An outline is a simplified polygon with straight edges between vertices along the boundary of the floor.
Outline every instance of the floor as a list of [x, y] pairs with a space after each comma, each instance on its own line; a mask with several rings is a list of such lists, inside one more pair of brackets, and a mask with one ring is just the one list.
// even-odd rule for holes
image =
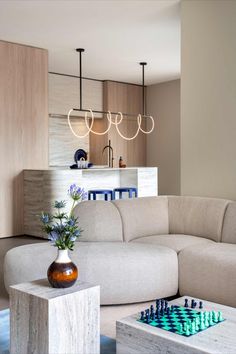
[[[150, 303], [140, 303], [136, 304], [123, 305], [107, 306], [101, 306], [101, 334], [115, 339], [116, 334], [115, 333], [116, 320], [118, 320], [129, 315], [140, 311], [150, 306]], [[8, 250], [12, 249], [11, 248], [27, 244], [41, 242], [45, 242], [45, 240], [39, 239], [34, 237], [26, 236], [16, 236], [18, 237], [6, 238], [0, 239], [0, 310], [4, 309], [9, 307], [9, 302], [8, 295], [6, 291], [4, 286], [3, 273], [3, 267], [4, 257]]]

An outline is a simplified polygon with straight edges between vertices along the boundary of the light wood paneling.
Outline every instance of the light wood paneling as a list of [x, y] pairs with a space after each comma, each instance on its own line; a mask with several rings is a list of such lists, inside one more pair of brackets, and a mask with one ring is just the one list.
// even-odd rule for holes
[[[133, 114], [137, 114], [142, 112], [142, 87], [137, 85], [121, 83], [110, 81], [106, 81], [104, 84], [104, 110], [107, 110]], [[115, 126], [112, 126], [107, 135], [107, 141], [111, 139], [111, 144], [114, 150], [114, 167], [118, 167], [119, 163], [119, 158], [121, 155], [127, 166], [146, 166], [146, 137], [141, 131], [135, 140], [127, 141], [120, 137], [117, 132]], [[122, 134], [128, 137], [132, 137], [135, 133], [137, 129], [137, 121], [135, 117], [126, 117], [125, 115], [123, 122], [119, 127]], [[144, 129], [146, 125], [144, 120], [142, 126]]]
[[0, 237], [4, 237], [23, 234], [23, 177], [22, 170], [25, 168], [48, 168], [48, 118], [47, 99], [48, 91], [47, 86], [48, 55], [46, 50], [0, 41], [0, 149], [0, 162], [1, 166], [0, 171], [0, 208], [1, 214], [0, 233]]
[[[108, 134], [102, 135], [98, 135], [92, 134], [90, 133], [89, 143], [90, 161], [95, 165], [108, 165], [108, 152], [106, 149], [102, 154], [103, 149], [108, 143]], [[106, 117], [101, 119], [97, 119], [94, 121], [93, 130], [97, 132], [104, 132], [107, 128], [107, 121]]]
[[[104, 82], [104, 109], [116, 112], [126, 112], [128, 104], [127, 97], [127, 85], [109, 81]], [[114, 167], [119, 167], [119, 159], [120, 155], [128, 166], [127, 156], [128, 158], [127, 149], [127, 142], [119, 136], [114, 125], [113, 124], [108, 134], [108, 140], [111, 139], [111, 146], [113, 147], [114, 155]], [[119, 127], [122, 134], [127, 135], [127, 120], [125, 116], [125, 119]]]

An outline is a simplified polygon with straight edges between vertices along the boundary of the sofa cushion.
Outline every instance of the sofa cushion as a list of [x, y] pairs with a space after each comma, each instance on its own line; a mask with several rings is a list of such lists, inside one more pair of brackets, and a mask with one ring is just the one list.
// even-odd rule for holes
[[234, 202], [232, 202], [228, 204], [225, 215], [224, 220], [222, 234], [222, 242], [235, 244], [236, 242], [236, 203]]
[[[71, 252], [71, 258], [78, 265], [80, 279], [101, 286], [101, 305], [116, 304], [140, 302], [175, 295], [178, 289], [178, 265], [177, 254], [173, 250], [160, 246], [118, 242], [77, 242], [75, 248], [74, 252]], [[34, 280], [46, 277], [47, 269], [50, 264], [56, 257], [57, 250], [48, 244], [33, 244], [14, 248], [7, 253], [4, 262], [4, 275], [6, 287], [13, 284]]]
[[214, 241], [200, 237], [193, 236], [189, 235], [177, 234], [178, 235], [172, 234], [168, 234], [170, 235], [159, 235], [144, 237], [137, 239], [136, 239], [131, 242], [153, 244], [167, 247], [172, 249], [178, 253], [183, 249], [192, 245], [202, 244], [203, 245], [207, 243], [214, 243]]
[[208, 243], [203, 246], [201, 245], [193, 246], [186, 248], [179, 253], [179, 290], [181, 295], [188, 295], [193, 297], [197, 297], [218, 303], [236, 307], [236, 245], [221, 243]]
[[221, 239], [221, 235], [223, 223], [223, 220], [226, 208], [229, 202], [228, 200], [212, 198], [190, 197], [181, 197], [172, 196], [168, 197], [169, 213], [169, 224], [170, 234], [184, 234], [197, 236], [207, 238], [219, 242]]
[[104, 201], [84, 201], [76, 206], [74, 210], [74, 215], [79, 218], [79, 225], [83, 230], [79, 239], [81, 241], [123, 241], [122, 223], [120, 215], [116, 207], [111, 203]]
[[167, 197], [143, 197], [141, 198], [118, 200], [113, 202], [118, 209], [122, 218], [123, 226], [124, 240], [127, 242], [137, 238], [147, 236], [159, 234], [169, 234], [168, 219], [168, 202]]

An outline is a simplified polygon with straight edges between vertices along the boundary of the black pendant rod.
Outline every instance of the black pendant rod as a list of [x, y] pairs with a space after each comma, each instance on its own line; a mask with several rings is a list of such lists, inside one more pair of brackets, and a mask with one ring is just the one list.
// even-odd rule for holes
[[80, 91], [80, 108], [82, 111], [82, 52], [86, 51], [82, 48], [77, 48], [76, 51], [79, 52], [79, 75]]
[[[107, 114], [109, 113], [113, 115], [117, 115], [120, 113], [118, 112], [112, 112], [96, 110], [92, 110], [93, 113], [103, 114]], [[89, 109], [85, 109], [73, 108], [73, 111], [82, 112], [90, 112], [90, 110]], [[133, 114], [125, 113], [122, 112], [123, 116], [136, 117], [137, 117], [137, 114]], [[149, 117], [148, 115], [142, 114], [143, 117]], [[71, 116], [72, 119], [77, 117], [75, 117]]]
[[[82, 100], [82, 54], [85, 50], [82, 48], [77, 48], [76, 51], [77, 52], [79, 53], [79, 74], [80, 94], [80, 104], [79, 109], [77, 108], [73, 108], [74, 111], [89, 112], [91, 112], [87, 109], [83, 109]], [[141, 62], [139, 63], [142, 67], [142, 88], [143, 108], [143, 112], [142, 112], [144, 117], [148, 117], [145, 113], [145, 93], [144, 78], [145, 80], [144, 73], [144, 66], [148, 64], [145, 62]], [[105, 111], [93, 110], [94, 113], [103, 114], [105, 114], [110, 113], [106, 111]], [[123, 113], [124, 116], [137, 117], [137, 115], [133, 114]], [[116, 115], [119, 113], [117, 112], [110, 112], [112, 115]]]
[[142, 91], [143, 107], [142, 106], [143, 110], [142, 112], [145, 117], [146, 106], [145, 108], [145, 89], [144, 82], [145, 78], [144, 73], [144, 68], [146, 64], [147, 66], [147, 63], [145, 62], [141, 62], [139, 63], [142, 67]]

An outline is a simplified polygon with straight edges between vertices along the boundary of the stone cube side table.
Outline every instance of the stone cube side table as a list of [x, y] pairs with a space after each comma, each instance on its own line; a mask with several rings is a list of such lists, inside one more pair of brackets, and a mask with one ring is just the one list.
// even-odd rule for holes
[[10, 287], [10, 354], [17, 354], [100, 354], [100, 287], [78, 281], [72, 288], [58, 289], [50, 287], [47, 279], [43, 279], [13, 286]]

